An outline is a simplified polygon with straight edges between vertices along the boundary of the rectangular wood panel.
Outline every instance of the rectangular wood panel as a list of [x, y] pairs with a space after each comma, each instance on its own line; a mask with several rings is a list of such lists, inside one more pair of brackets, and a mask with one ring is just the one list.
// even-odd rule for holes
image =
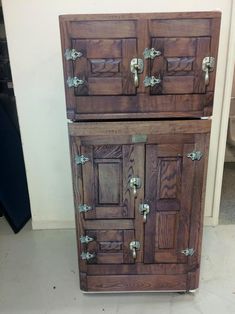
[[111, 21], [105, 20], [107, 21], [72, 21], [70, 24], [70, 36], [74, 38], [85, 38], [83, 39], [92, 38], [103, 38], [101, 39], [110, 38], [127, 38], [136, 37], [136, 25], [135, 21], [114, 21], [116, 20]]
[[120, 58], [122, 54], [122, 42], [119, 38], [119, 40], [109, 39], [93, 39], [87, 41], [87, 47], [86, 54], [87, 58], [92, 59], [92, 58], [96, 59], [103, 58]]
[[97, 77], [90, 77], [88, 80], [88, 85], [89, 95], [121, 95], [122, 93], [122, 79], [117, 77], [113, 78]]
[[197, 18], [199, 19], [180, 19], [152, 20], [150, 23], [150, 32], [152, 37], [182, 37], [191, 36], [189, 37], [198, 36], [208, 36], [211, 34], [210, 19], [203, 19]]
[[186, 290], [187, 274], [182, 274], [180, 275], [133, 275], [125, 276], [121, 275], [115, 276], [116, 275], [110, 276], [87, 276], [88, 288], [89, 291], [149, 291], [160, 290], [158, 291], [165, 290]]

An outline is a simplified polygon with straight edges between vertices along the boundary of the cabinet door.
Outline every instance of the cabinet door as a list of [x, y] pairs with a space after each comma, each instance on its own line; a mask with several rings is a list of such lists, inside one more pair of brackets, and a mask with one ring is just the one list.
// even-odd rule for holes
[[[207, 153], [207, 144], [210, 121], [202, 120], [182, 121], [158, 121], [150, 122], [86, 123], [70, 124], [74, 189], [81, 283], [82, 289], [95, 291], [126, 290], [182, 290], [197, 287], [198, 271], [200, 260], [200, 251], [202, 220], [202, 200], [204, 169]], [[135, 194], [130, 182], [133, 177], [141, 178], [141, 183]], [[150, 208], [145, 222], [140, 210], [143, 203], [147, 203]], [[131, 241], [139, 241], [139, 248], [134, 259], [133, 251], [130, 247]], [[76, 164], [78, 154], [88, 158], [84, 164]], [[86, 212], [79, 210], [82, 204], [90, 205], [90, 210]], [[187, 256], [187, 249], [194, 249], [192, 256]], [[193, 153], [198, 152], [198, 159], [193, 160]]]
[[[197, 135], [191, 141], [191, 143], [185, 143], [182, 135], [182, 142], [177, 144], [167, 143], [171, 137], [169, 135], [164, 144], [152, 144], [146, 146], [146, 188], [145, 193], [146, 202], [150, 205], [150, 210], [145, 227], [144, 263], [171, 263], [175, 264], [182, 263], [188, 263], [187, 253], [183, 253], [189, 248], [190, 242], [190, 233], [193, 229], [192, 225], [199, 223], [192, 220], [192, 208], [194, 208], [194, 202], [198, 202], [197, 195], [202, 193], [202, 186], [195, 185], [198, 178], [202, 180], [202, 175], [204, 166], [205, 152], [205, 146], [200, 144], [204, 141], [203, 135]], [[200, 160], [192, 160], [189, 156], [190, 153], [195, 151], [203, 153], [203, 157], [200, 156]], [[200, 212], [200, 202], [196, 206]], [[195, 242], [192, 248], [196, 252]]]
[[[212, 111], [220, 21], [220, 12], [202, 12], [192, 13], [186, 12], [184, 13], [170, 13], [126, 14], [61, 16], [60, 21], [64, 68], [65, 87], [68, 117], [74, 121], [83, 120], [93, 120], [143, 118], [187, 117], [198, 117], [211, 115]], [[203, 69], [203, 61], [205, 57], [213, 57], [215, 61], [208, 66], [208, 79], [206, 82], [206, 73]], [[136, 67], [130, 67], [133, 59], [138, 59]], [[145, 54], [146, 50], [153, 54]]]

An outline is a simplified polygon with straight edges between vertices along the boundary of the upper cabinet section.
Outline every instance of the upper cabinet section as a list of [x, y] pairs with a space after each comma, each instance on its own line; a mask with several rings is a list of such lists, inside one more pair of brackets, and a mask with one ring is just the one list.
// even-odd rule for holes
[[115, 14], [99, 15], [66, 15], [60, 17], [65, 86], [68, 118], [75, 121], [86, 120], [122, 119], [142, 118], [193, 117], [210, 116], [212, 111], [220, 22], [220, 12], [196, 12], [190, 13]]

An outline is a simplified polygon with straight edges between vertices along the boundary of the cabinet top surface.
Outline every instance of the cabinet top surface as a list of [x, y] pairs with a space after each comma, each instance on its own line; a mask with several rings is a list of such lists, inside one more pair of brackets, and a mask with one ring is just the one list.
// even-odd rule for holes
[[191, 18], [220, 18], [221, 16], [221, 12], [219, 11], [202, 11], [200, 12], [170, 12], [164, 13], [160, 12], [156, 13], [115, 13], [109, 14], [111, 13], [105, 14], [72, 14], [60, 15], [59, 17], [61, 21], [72, 20], [93, 20], [97, 19], [101, 20], [114, 19], [121, 19], [125, 18], [132, 19], [140, 18], [147, 19], [163, 19], [186, 18], [184, 19]]

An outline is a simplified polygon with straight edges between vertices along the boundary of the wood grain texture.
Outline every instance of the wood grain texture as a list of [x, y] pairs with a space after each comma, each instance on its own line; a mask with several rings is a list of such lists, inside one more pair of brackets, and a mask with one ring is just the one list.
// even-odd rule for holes
[[125, 276], [121, 275], [115, 276], [116, 275], [104, 276], [87, 276], [88, 288], [89, 291], [138, 291], [171, 290], [186, 290], [186, 285], [187, 275], [179, 275], [133, 275]]
[[[65, 82], [69, 76], [77, 76], [86, 82], [76, 88], [68, 88], [66, 82], [65, 87], [68, 117], [75, 121], [86, 120], [121, 119], [180, 117], [200, 117], [204, 115], [211, 115], [213, 103], [207, 93], [214, 92], [215, 78], [215, 70], [210, 73], [210, 84], [205, 88], [204, 74], [201, 68], [202, 57], [209, 55], [217, 57], [220, 22], [220, 12], [187, 12], [180, 13], [122, 14], [96, 15], [70, 15], [60, 17], [62, 47], [63, 53], [68, 48], [73, 48], [84, 53], [82, 57], [74, 61], [67, 61], [63, 58]], [[151, 46], [154, 48], [159, 46], [162, 55], [152, 60], [144, 60], [144, 70], [139, 75], [139, 86], [135, 88], [133, 76], [130, 70], [130, 59], [142, 56], [144, 49]], [[152, 88], [146, 88], [142, 82], [147, 75], [161, 76], [162, 82]], [[202, 44], [207, 38], [210, 43], [206, 45]], [[195, 97], [198, 93], [202, 93], [201, 98]], [[159, 97], [164, 95], [169, 97]], [[196, 104], [195, 99], [199, 100]]]

